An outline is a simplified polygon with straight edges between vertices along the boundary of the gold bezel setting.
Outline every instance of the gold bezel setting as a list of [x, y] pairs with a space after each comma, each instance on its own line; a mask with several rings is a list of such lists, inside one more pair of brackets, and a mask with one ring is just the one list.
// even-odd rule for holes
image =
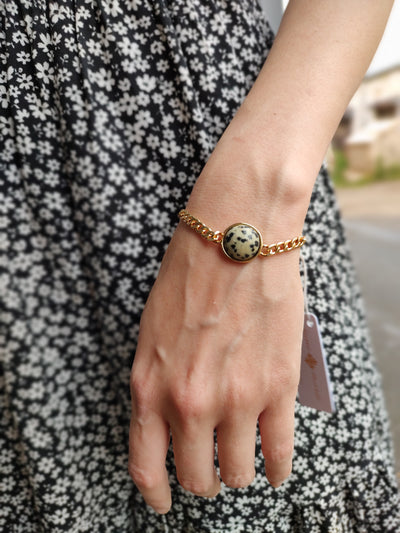
[[[233, 261], [240, 263], [248, 263], [257, 257], [260, 253], [262, 249], [263, 243], [261, 234], [255, 226], [244, 222], [239, 222], [229, 226], [223, 233], [223, 237], [221, 242], [221, 246], [226, 256]], [[253, 236], [255, 232], [258, 242], [255, 244], [245, 244], [249, 242], [248, 236], [245, 231], [249, 229], [253, 232]], [[243, 236], [242, 238], [231, 231], [236, 228], [243, 228], [238, 230], [242, 232]], [[233, 245], [229, 242], [232, 238], [236, 240]], [[243, 255], [243, 259], [238, 257], [238, 255]], [[237, 242], [242, 240], [242, 245]], [[257, 247], [255, 252], [252, 247]]]

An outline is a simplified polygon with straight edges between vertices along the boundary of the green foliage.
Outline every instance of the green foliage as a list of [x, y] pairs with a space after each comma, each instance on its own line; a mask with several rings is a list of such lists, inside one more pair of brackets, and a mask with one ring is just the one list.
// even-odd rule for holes
[[379, 158], [376, 163], [374, 170], [368, 177], [371, 181], [384, 181], [400, 179], [400, 165], [391, 165], [385, 166], [382, 158]]
[[333, 167], [331, 171], [332, 180], [336, 186], [345, 186], [349, 183], [346, 177], [345, 172], [348, 167], [348, 160], [342, 150], [334, 150], [334, 162]]
[[382, 181], [396, 180], [400, 179], [400, 164], [389, 165], [385, 165], [382, 158], [377, 159], [374, 170], [370, 173], [361, 176], [355, 180], [349, 180], [346, 176], [346, 172], [349, 167], [347, 158], [342, 150], [334, 150], [334, 165], [331, 174], [335, 186], [340, 187], [354, 187], [361, 186], [372, 183]]

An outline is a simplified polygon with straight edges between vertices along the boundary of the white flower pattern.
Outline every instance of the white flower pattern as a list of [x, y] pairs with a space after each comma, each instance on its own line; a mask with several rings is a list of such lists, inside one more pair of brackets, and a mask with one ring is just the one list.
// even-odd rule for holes
[[226, 489], [213, 501], [194, 497], [177, 485], [171, 451], [167, 457], [173, 494], [173, 510], [163, 519], [147, 507], [128, 476], [129, 376], [141, 312], [181, 209], [204, 163], [254, 81], [274, 39], [256, 0], [0, 0], [0, 531], [15, 533], [120, 533], [191, 532], [195, 533], [286, 532], [400, 532], [400, 512], [389, 435], [378, 375], [371, 356], [362, 305], [329, 178], [323, 167], [314, 190], [304, 230], [310, 243], [303, 250], [308, 265], [310, 307], [320, 317], [338, 410], [333, 416], [296, 405], [296, 437], [293, 475], [276, 491], [266, 482], [258, 437], [255, 481], [248, 489]]

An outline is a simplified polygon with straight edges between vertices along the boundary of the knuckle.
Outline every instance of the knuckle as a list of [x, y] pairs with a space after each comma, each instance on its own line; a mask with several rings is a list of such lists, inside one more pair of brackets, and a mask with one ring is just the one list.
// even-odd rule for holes
[[200, 480], [188, 479], [183, 478], [180, 482], [181, 486], [186, 490], [198, 496], [206, 497], [212, 494], [213, 485]]
[[139, 467], [133, 463], [129, 463], [128, 468], [129, 474], [135, 484], [139, 489], [144, 490], [152, 490], [158, 487], [161, 481], [159, 476], [151, 472], [145, 470]]
[[299, 363], [297, 358], [287, 358], [280, 366], [280, 367], [277, 371], [277, 379], [281, 386], [288, 388], [296, 388], [298, 384], [299, 378]]
[[275, 473], [271, 473], [266, 470], [266, 473], [269, 483], [276, 488], [280, 486], [289, 476], [291, 473], [292, 469], [292, 465], [290, 464], [283, 470], [279, 472], [279, 474]]
[[235, 412], [239, 411], [248, 410], [252, 405], [255, 399], [255, 395], [254, 391], [257, 389], [252, 387], [242, 379], [235, 379], [230, 381], [229, 387], [226, 391], [225, 396], [226, 404]]
[[132, 398], [136, 405], [143, 405], [147, 404], [151, 396], [149, 387], [146, 380], [142, 379], [138, 373], [133, 373], [132, 371], [130, 380], [131, 394]]
[[253, 481], [255, 476], [255, 472], [251, 473], [247, 473], [232, 475], [226, 475], [222, 477], [223, 482], [228, 486], [232, 488], [243, 488], [249, 486]]
[[176, 389], [171, 392], [171, 401], [177, 414], [184, 423], [191, 420], [203, 419], [210, 412], [211, 404], [205, 393], [194, 387], [187, 387], [185, 388], [180, 388]]
[[286, 461], [290, 461], [292, 457], [293, 453], [293, 442], [287, 442], [280, 445], [276, 445], [276, 446], [263, 449], [263, 454], [265, 459], [267, 463], [282, 463]]
[[297, 367], [289, 363], [288, 363], [275, 370], [274, 375], [274, 379], [270, 386], [271, 396], [274, 398], [278, 399], [289, 394], [295, 396], [297, 392], [299, 380], [299, 373]]

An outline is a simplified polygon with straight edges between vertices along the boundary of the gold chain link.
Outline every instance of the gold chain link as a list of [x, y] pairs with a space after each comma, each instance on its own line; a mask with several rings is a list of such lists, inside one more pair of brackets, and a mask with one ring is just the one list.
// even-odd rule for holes
[[[224, 232], [213, 230], [198, 219], [183, 209], [178, 214], [179, 218], [192, 229], [196, 231], [199, 235], [208, 241], [213, 242], [218, 244], [222, 242], [224, 236]], [[306, 242], [306, 238], [303, 236], [299, 236], [294, 238], [284, 241], [268, 245], [264, 244], [259, 254], [264, 257], [268, 257], [285, 252], [288, 252], [301, 247]]]

